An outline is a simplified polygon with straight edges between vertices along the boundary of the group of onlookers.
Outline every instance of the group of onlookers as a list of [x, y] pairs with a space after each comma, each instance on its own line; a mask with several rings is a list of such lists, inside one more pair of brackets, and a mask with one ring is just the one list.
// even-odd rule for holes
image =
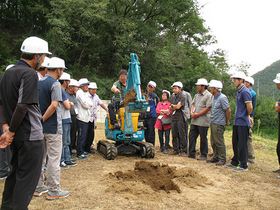
[[[57, 57], [48, 58], [45, 54], [51, 54], [48, 50], [48, 43], [37, 37], [28, 37], [22, 44], [21, 49], [22, 53], [21, 58], [15, 65], [9, 65], [1, 78], [0, 85], [0, 124], [2, 128], [2, 134], [0, 140], [0, 179], [6, 179], [2, 200], [2, 209], [27, 209], [33, 195], [38, 197], [47, 192], [46, 198], [50, 200], [67, 197], [70, 192], [61, 190], [60, 183], [60, 169], [78, 165], [70, 154], [76, 153], [76, 158], [85, 159], [93, 152], [92, 148], [98, 105], [109, 113], [112, 129], [119, 129], [119, 125], [115, 115], [124, 98], [127, 76], [127, 71], [122, 69], [119, 73], [119, 80], [114, 83], [111, 89], [121, 100], [113, 99], [107, 108], [102, 102], [96, 93], [97, 87], [96, 83], [90, 82], [84, 77], [78, 81], [73, 79], [64, 71], [66, 68], [64, 60]], [[155, 145], [155, 128], [158, 129], [160, 147], [159, 152], [166, 154], [192, 158], [221, 166], [225, 165], [235, 171], [248, 171], [248, 164], [254, 164], [255, 158], [251, 135], [252, 131], [254, 110], [256, 103], [256, 94], [252, 89], [254, 82], [253, 78], [247, 77], [242, 71], [232, 75], [233, 83], [237, 90], [236, 105], [236, 110], [233, 127], [232, 142], [234, 155], [230, 163], [226, 165], [226, 150], [224, 138], [224, 131], [229, 122], [231, 111], [227, 97], [222, 93], [223, 83], [217, 80], [211, 80], [208, 84], [207, 79], [201, 78], [196, 81], [197, 94], [192, 98], [189, 92], [183, 90], [183, 85], [179, 80], [172, 85], [173, 95], [167, 90], [162, 90], [161, 103], [155, 92], [157, 82], [151, 81], [147, 85], [148, 108], [138, 119], [143, 122], [145, 130], [145, 140]], [[213, 151], [212, 158], [208, 159], [208, 144], [207, 135], [209, 127], [211, 128], [211, 144]], [[173, 150], [169, 152], [170, 129], [172, 133], [172, 140]], [[198, 136], [200, 136], [200, 152], [196, 151], [196, 144]], [[274, 81], [280, 90], [280, 73]], [[275, 104], [276, 111], [280, 113], [280, 101]], [[280, 158], [280, 139], [277, 146], [277, 153]], [[280, 169], [273, 171], [280, 174]], [[189, 133], [189, 118], [191, 123]]]

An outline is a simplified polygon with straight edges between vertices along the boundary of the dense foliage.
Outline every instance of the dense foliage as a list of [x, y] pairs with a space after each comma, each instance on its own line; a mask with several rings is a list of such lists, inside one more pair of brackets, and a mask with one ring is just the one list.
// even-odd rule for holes
[[[208, 81], [215, 78], [224, 82], [223, 92], [228, 96], [231, 103], [232, 117], [234, 113], [236, 92], [228, 74], [229, 68], [224, 51], [219, 49], [208, 55], [202, 48], [215, 42], [215, 40], [209, 33], [209, 29], [204, 26], [204, 20], [200, 17], [198, 3], [194, 0], [66, 0], [39, 0], [35, 1], [27, 0], [5, 0], [0, 3], [0, 66], [2, 70], [9, 64], [17, 62], [20, 56], [20, 45], [27, 36], [35, 35], [47, 40], [50, 46], [50, 51], [56, 56], [63, 58], [66, 62], [67, 70], [76, 80], [86, 76], [90, 81], [96, 81], [99, 88], [98, 93], [102, 99], [110, 99], [112, 94], [110, 88], [114, 81], [118, 79], [118, 73], [121, 68], [127, 68], [130, 60], [130, 53], [137, 53], [141, 64], [141, 77], [143, 90], [149, 80], [154, 80], [157, 84], [156, 94], [160, 95], [161, 90], [166, 89], [171, 90], [170, 86], [175, 81], [182, 81], [185, 89], [194, 95], [196, 91], [195, 84], [198, 78], [205, 77]], [[258, 106], [256, 112], [256, 118], [261, 117], [262, 125], [275, 126], [275, 116], [272, 103], [263, 99], [258, 101]], [[275, 71], [271, 77], [265, 74], [259, 77], [261, 85], [266, 83], [262, 81], [271, 81], [275, 76], [278, 67], [275, 67]], [[263, 111], [269, 107], [269, 114]], [[269, 95], [269, 91], [263, 94]], [[268, 118], [273, 115], [273, 119]]]

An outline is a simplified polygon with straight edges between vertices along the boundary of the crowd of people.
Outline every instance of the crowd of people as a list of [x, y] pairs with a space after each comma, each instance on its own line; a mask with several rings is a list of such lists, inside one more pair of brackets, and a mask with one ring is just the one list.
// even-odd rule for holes
[[[27, 209], [32, 196], [41, 196], [46, 192], [46, 199], [50, 200], [67, 197], [70, 193], [61, 189], [60, 182], [60, 169], [77, 166], [76, 159], [84, 160], [93, 153], [95, 131], [97, 115], [97, 107], [101, 106], [109, 115], [109, 121], [112, 129], [120, 129], [120, 124], [116, 118], [116, 114], [124, 98], [127, 76], [127, 71], [123, 69], [119, 71], [119, 80], [113, 84], [111, 90], [115, 95], [107, 108], [96, 93], [98, 88], [96, 82], [89, 82], [87, 78], [83, 78], [77, 81], [64, 71], [66, 67], [63, 59], [56, 57], [45, 57], [49, 52], [47, 42], [37, 37], [29, 37], [23, 41], [21, 48], [22, 54], [20, 60], [15, 64], [7, 66], [5, 73], [1, 76], [0, 89], [0, 123], [2, 130], [0, 142], [0, 179], [6, 179], [2, 201], [1, 209]], [[225, 166], [236, 171], [247, 171], [250, 164], [254, 164], [255, 160], [254, 148], [252, 142], [252, 130], [254, 119], [254, 111], [256, 104], [256, 94], [252, 89], [255, 79], [246, 76], [242, 71], [232, 75], [232, 81], [237, 90], [236, 103], [236, 109], [233, 126], [232, 141], [234, 156], [227, 165], [224, 132], [230, 122], [231, 110], [227, 96], [222, 93], [223, 85], [221, 81], [215, 80], [208, 81], [203, 78], [198, 79], [196, 83], [197, 92], [192, 100], [191, 94], [183, 89], [183, 82], [177, 81], [171, 86], [173, 93], [167, 90], [162, 90], [161, 100], [154, 92], [157, 86], [155, 81], [149, 81], [146, 90], [149, 105], [146, 112], [140, 115], [139, 121], [143, 121], [145, 132], [145, 141], [155, 145], [155, 129], [157, 129], [160, 147], [158, 152], [168, 155], [187, 157], [219, 166]], [[208, 141], [207, 136], [209, 127], [211, 128], [210, 139], [213, 154], [208, 154]], [[280, 73], [274, 81], [280, 90]], [[198, 136], [200, 136], [199, 152], [195, 150]], [[280, 101], [275, 104], [276, 111], [280, 113]], [[277, 147], [278, 158], [280, 156], [280, 140]], [[170, 144], [170, 132], [172, 136], [172, 148]], [[280, 168], [273, 172], [280, 174]]]

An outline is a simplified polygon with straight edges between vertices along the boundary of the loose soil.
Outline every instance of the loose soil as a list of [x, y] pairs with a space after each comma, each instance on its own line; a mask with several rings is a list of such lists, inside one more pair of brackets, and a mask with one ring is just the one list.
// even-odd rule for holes
[[[277, 168], [277, 157], [275, 153], [276, 142], [273, 142], [254, 136], [255, 150], [257, 159], [254, 165], [249, 166], [249, 171], [245, 172], [233, 172], [230, 168], [183, 157], [166, 155], [157, 151], [155, 159], [145, 159], [135, 156], [131, 157], [123, 156], [119, 156], [114, 160], [109, 161], [105, 159], [98, 153], [91, 155], [87, 160], [77, 160], [78, 166], [73, 167], [61, 170], [61, 189], [70, 191], [70, 195], [68, 198], [51, 201], [47, 201], [44, 195], [40, 197], [34, 197], [28, 209], [148, 209], [242, 209], [280, 209], [279, 199], [280, 195], [280, 179], [276, 179], [276, 175], [271, 171]], [[229, 162], [232, 155], [231, 140], [231, 132], [226, 132], [227, 161]], [[96, 131], [95, 144], [100, 139], [104, 139], [104, 124], [99, 124]], [[0, 181], [0, 188], [2, 193], [4, 185], [4, 181]], [[159, 149], [158, 144], [158, 138], [156, 138], [156, 151]], [[199, 140], [198, 142], [197, 151], [199, 151]]]

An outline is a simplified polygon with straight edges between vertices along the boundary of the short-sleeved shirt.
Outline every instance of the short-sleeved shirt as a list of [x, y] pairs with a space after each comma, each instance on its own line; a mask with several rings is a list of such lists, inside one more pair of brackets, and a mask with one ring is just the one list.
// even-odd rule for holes
[[176, 105], [180, 102], [182, 106], [181, 108], [173, 111], [171, 115], [171, 120], [174, 121], [184, 121], [184, 118], [183, 111], [182, 111], [184, 108], [186, 100], [185, 95], [181, 92], [176, 95], [174, 94], [172, 95], [171, 104]]
[[72, 117], [77, 115], [77, 105], [76, 94], [73, 94], [73, 95], [68, 92], [67, 91], [67, 96], [70, 102], [71, 102], [75, 105], [70, 109], [70, 113]]
[[236, 112], [234, 120], [234, 125], [239, 126], [247, 126], [249, 127], [251, 125], [249, 120], [246, 103], [251, 102], [252, 102], [252, 100], [250, 92], [246, 86], [245, 85], [241, 86], [243, 87], [237, 88], [236, 108]]
[[[61, 84], [51, 75], [50, 74], [46, 74], [44, 78], [39, 81], [39, 99], [40, 109], [43, 116], [50, 105], [51, 105], [52, 101], [56, 101], [61, 102], [62, 100]], [[55, 134], [62, 134], [62, 123], [61, 114], [56, 110], [51, 117], [46, 120], [43, 124], [43, 131], [44, 133]]]
[[211, 121], [211, 123], [219, 125], [225, 125], [226, 123], [226, 109], [227, 111], [230, 107], [227, 97], [222, 93], [220, 92], [217, 96], [213, 98], [212, 106], [211, 111], [212, 111], [210, 119]]
[[10, 124], [12, 116], [18, 103], [21, 104], [28, 104], [28, 109], [20, 125], [16, 131], [14, 137], [14, 141], [27, 141], [42, 140], [44, 139], [43, 132], [42, 123], [41, 125], [42, 116], [40, 110], [38, 106], [39, 103], [38, 98], [38, 77], [36, 71], [29, 66], [26, 62], [20, 60], [16, 65], [12, 67], [3, 74], [0, 84], [0, 102], [3, 106], [4, 111], [6, 120]]
[[62, 124], [67, 124], [72, 123], [70, 112], [70, 110], [67, 110], [63, 104], [62, 102], [63, 102], [68, 100], [67, 94], [65, 90], [61, 89], [62, 93], [62, 101], [61, 103], [60, 101], [59, 106], [57, 112], [58, 110], [58, 114], [61, 114], [62, 122]]
[[[197, 93], [194, 98], [192, 104], [194, 107], [193, 112], [195, 113], [199, 113], [205, 109], [206, 108], [211, 108], [212, 104], [212, 94], [207, 90], [206, 90], [201, 94], [202, 93]], [[209, 127], [210, 125], [210, 121], [211, 111], [208, 111], [206, 114], [194, 119], [192, 117], [191, 124], [204, 127]]]
[[93, 105], [90, 109], [90, 122], [94, 122], [96, 120], [97, 116], [97, 106], [99, 106], [103, 104], [103, 103], [97, 94], [91, 95], [88, 91], [88, 96], [92, 102], [93, 104]]
[[[117, 81], [112, 85], [115, 87], [120, 90], [121, 94], [122, 100], [124, 100], [125, 93], [125, 89], [126, 87], [127, 86], [123, 85], [119, 80]], [[119, 94], [115, 94], [117, 99], [118, 97], [119, 99]]]
[[252, 88], [250, 89], [249, 90], [251, 94], [252, 100], [253, 109], [251, 114], [250, 115], [252, 118], [254, 115], [254, 111], [256, 106], [257, 100], [257, 96], [254, 90]]

